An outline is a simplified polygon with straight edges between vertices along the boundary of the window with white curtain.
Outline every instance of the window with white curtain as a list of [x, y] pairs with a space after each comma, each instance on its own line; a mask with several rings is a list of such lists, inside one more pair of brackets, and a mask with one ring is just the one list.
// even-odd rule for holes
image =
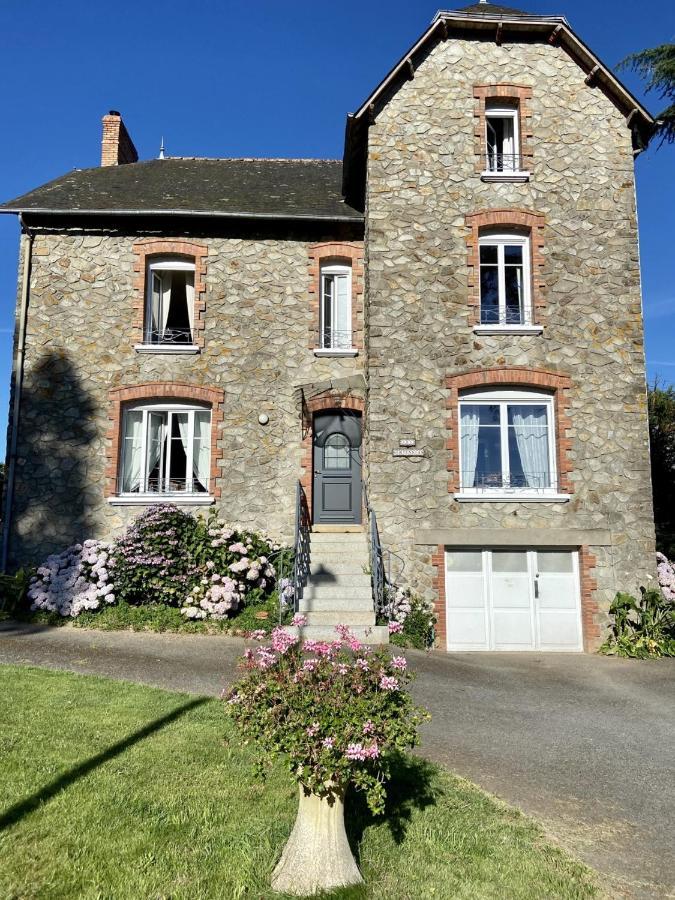
[[483, 233], [479, 239], [480, 288], [480, 324], [494, 326], [520, 326], [532, 324], [530, 277], [530, 242], [527, 234], [507, 233]]
[[157, 494], [207, 494], [209, 490], [211, 451], [210, 441], [211, 427], [211, 409], [178, 404], [143, 404], [124, 409], [122, 427], [122, 440], [119, 491], [120, 495]]
[[533, 391], [491, 390], [465, 393], [460, 396], [459, 410], [460, 460], [460, 493], [475, 495], [509, 494], [536, 495], [557, 494], [553, 395]]
[[342, 350], [348, 350], [352, 348], [351, 273], [350, 265], [327, 265], [321, 267], [320, 340], [321, 349]]
[[494, 173], [501, 173], [518, 172], [521, 168], [519, 150], [518, 117], [518, 106], [503, 106], [487, 103], [485, 113], [486, 137], [486, 171]]
[[194, 336], [194, 296], [195, 266], [194, 262], [175, 258], [153, 258], [148, 265], [146, 281], [147, 291], [144, 337], [145, 344], [174, 345], [192, 345]]

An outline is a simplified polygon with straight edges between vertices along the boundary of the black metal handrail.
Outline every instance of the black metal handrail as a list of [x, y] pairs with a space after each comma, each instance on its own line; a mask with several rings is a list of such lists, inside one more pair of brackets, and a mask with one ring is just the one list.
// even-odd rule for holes
[[294, 551], [293, 590], [294, 604], [294, 611], [298, 612], [299, 602], [302, 598], [303, 592], [306, 585], [310, 569], [310, 534], [311, 524], [306, 494], [302, 485], [298, 480], [296, 490], [295, 528]]
[[362, 484], [364, 508], [367, 516], [370, 560], [371, 580], [374, 608], [376, 616], [383, 614], [386, 603], [386, 587], [387, 581], [384, 564], [383, 552], [380, 540], [376, 514], [369, 502], [366, 480], [363, 480]]
[[490, 173], [507, 174], [511, 173], [518, 174], [524, 171], [525, 157], [521, 154], [508, 154], [495, 152], [483, 153], [482, 158], [485, 164], [485, 171]]

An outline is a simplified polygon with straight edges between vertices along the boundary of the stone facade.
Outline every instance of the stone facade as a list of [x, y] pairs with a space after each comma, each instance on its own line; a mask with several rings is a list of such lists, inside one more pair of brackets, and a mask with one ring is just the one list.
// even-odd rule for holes
[[[624, 117], [604, 94], [584, 83], [584, 73], [562, 48], [543, 43], [522, 44], [451, 40], [439, 42], [415, 72], [376, 114], [369, 131], [366, 233], [367, 304], [369, 332], [368, 377], [368, 454], [370, 495], [387, 545], [403, 558], [401, 578], [436, 599], [438, 543], [429, 534], [446, 530], [449, 544], [464, 544], [463, 531], [475, 542], [482, 529], [522, 529], [523, 543], [546, 542], [550, 533], [579, 533], [573, 544], [582, 546], [593, 532], [612, 535], [585, 555], [596, 557], [595, 623], [603, 626], [607, 607], [617, 588], [634, 590], [653, 573], [654, 536], [651, 499], [640, 286], [631, 137]], [[566, 503], [458, 503], [447, 489], [452, 450], [448, 432], [449, 378], [470, 370], [497, 367], [551, 370], [573, 381], [569, 391], [571, 500]], [[537, 311], [543, 335], [480, 335], [473, 333], [471, 295], [466, 256], [473, 235], [465, 217], [479, 211], [510, 208], [544, 215], [545, 224], [539, 277], [546, 301]], [[526, 183], [484, 183], [475, 170], [475, 85], [516, 83], [531, 88], [531, 179]], [[429, 453], [424, 459], [393, 459], [391, 451], [402, 437], [414, 437]], [[586, 641], [597, 643], [599, 628]]]
[[[113, 506], [106, 497], [106, 457], [110, 451], [111, 390], [143, 384], [174, 382], [223, 390], [222, 427], [218, 440], [220, 508], [228, 519], [292, 538], [295, 485], [301, 473], [305, 433], [302, 420], [303, 399], [328, 390], [364, 394], [363, 354], [350, 358], [316, 358], [306, 342], [313, 320], [309, 267], [314, 240], [192, 237], [209, 248], [205, 276], [204, 347], [197, 355], [158, 355], [135, 352], [139, 329], [134, 317], [137, 235], [37, 233], [34, 240], [12, 540], [10, 547], [10, 563], [39, 560], [47, 553], [83, 537], [110, 537], [138, 514], [140, 508]], [[258, 424], [260, 413], [269, 415], [269, 425]]]
[[[652, 574], [654, 550], [638, 251], [631, 136], [624, 116], [604, 93], [584, 82], [584, 73], [563, 48], [545, 42], [501, 43], [453, 38], [438, 41], [408, 79], [374, 109], [368, 135], [365, 225], [333, 226], [324, 233], [292, 234], [282, 222], [259, 233], [235, 229], [187, 234], [35, 229], [25, 364], [9, 565], [38, 559], [76, 539], [112, 536], [140, 511], [138, 506], [113, 505], [106, 495], [107, 480], [114, 476], [119, 409], [111, 400], [138, 386], [187, 385], [217, 391], [222, 419], [214, 430], [217, 507], [229, 520], [292, 537], [295, 483], [311, 488], [311, 413], [340, 400], [346, 408], [364, 412], [364, 473], [384, 546], [395, 553], [393, 576], [439, 603], [440, 645], [444, 644], [442, 554], [445, 546], [570, 546], [580, 549], [582, 609], [586, 647], [598, 645], [610, 601], [617, 589], [634, 590]], [[559, 471], [569, 502], [456, 502], [457, 385], [468, 385], [474, 372], [520, 373], [515, 383], [555, 389]], [[476, 242], [481, 224], [507, 221], [511, 209], [513, 225], [532, 225], [534, 312], [543, 334], [477, 334]], [[137, 353], [143, 293], [143, 246], [200, 246], [195, 297], [200, 351], [190, 355]], [[485, 183], [477, 170], [476, 126], [486, 97], [510, 96], [507, 85], [517, 85], [531, 177], [526, 183]], [[312, 349], [317, 334], [319, 265], [328, 252], [352, 263], [354, 357], [316, 357]], [[414, 438], [425, 457], [395, 458], [391, 453], [403, 438]], [[495, 373], [494, 384], [510, 383]]]

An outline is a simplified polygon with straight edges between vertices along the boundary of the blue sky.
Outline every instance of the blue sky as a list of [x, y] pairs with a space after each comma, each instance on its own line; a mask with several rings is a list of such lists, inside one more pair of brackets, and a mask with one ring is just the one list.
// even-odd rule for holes
[[[0, 139], [0, 199], [7, 200], [73, 169], [99, 165], [101, 117], [108, 109], [120, 109], [142, 158], [156, 157], [163, 134], [168, 154], [206, 156], [341, 157], [345, 114], [354, 110], [429, 23], [439, 6], [425, 0], [343, 0], [338, 4], [308, 0], [256, 0], [119, 0], [112, 5], [92, 0], [24, 0], [0, 4], [0, 83], [3, 87]], [[675, 254], [672, 249], [675, 232], [675, 147], [646, 152], [636, 161], [648, 374], [675, 383]], [[587, 44], [611, 67], [630, 52], [675, 40], [675, 4], [658, 2], [645, 7], [627, 0], [517, 0], [518, 8], [547, 15], [564, 14]], [[0, 216], [0, 452], [3, 456], [16, 284], [18, 226], [14, 217]], [[639, 80], [628, 73], [623, 80], [656, 113], [660, 100], [643, 94]]]

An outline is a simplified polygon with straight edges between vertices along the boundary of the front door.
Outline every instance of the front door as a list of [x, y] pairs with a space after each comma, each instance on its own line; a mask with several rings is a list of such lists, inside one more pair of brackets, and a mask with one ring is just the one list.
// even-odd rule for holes
[[359, 524], [361, 520], [361, 448], [362, 438], [360, 414], [347, 410], [335, 410], [315, 415], [313, 434], [313, 523], [318, 524]]

